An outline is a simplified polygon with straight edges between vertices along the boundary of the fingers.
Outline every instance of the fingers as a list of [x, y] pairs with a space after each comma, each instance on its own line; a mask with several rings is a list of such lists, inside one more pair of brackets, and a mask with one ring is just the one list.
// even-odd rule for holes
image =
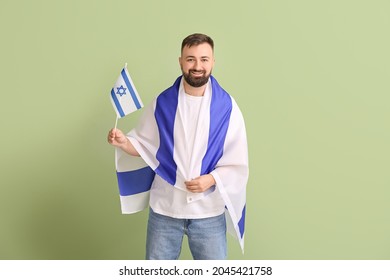
[[212, 186], [216, 184], [216, 183], [213, 176], [211, 174], [207, 174], [198, 177], [189, 181], [186, 181], [184, 182], [188, 190], [192, 192], [203, 192], [210, 188]]
[[107, 139], [110, 144], [112, 144], [115, 138], [115, 129], [111, 129], [108, 134]]
[[186, 181], [184, 182], [186, 186], [189, 191], [195, 193], [199, 193], [204, 191], [204, 186], [202, 186], [201, 182], [198, 178], [200, 177], [193, 179], [194, 180]]
[[188, 187], [189, 186], [193, 186], [198, 184], [196, 179], [194, 179], [190, 181], [185, 181], [185, 185]]
[[195, 180], [190, 180], [192, 181], [186, 181], [184, 182], [186, 186], [189, 191], [194, 192], [196, 189], [197, 184], [196, 184]]
[[114, 128], [110, 130], [108, 134], [107, 139], [110, 144], [114, 144], [116, 143], [118, 138], [119, 138], [124, 134], [118, 129]]

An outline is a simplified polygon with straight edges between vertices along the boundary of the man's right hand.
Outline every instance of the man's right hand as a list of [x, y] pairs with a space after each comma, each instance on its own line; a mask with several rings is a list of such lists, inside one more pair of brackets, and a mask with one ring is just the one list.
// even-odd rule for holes
[[125, 145], [128, 140], [122, 131], [118, 129], [114, 128], [110, 130], [108, 134], [108, 143], [109, 143], [114, 146], [119, 148], [124, 145]]
[[127, 153], [134, 156], [139, 156], [139, 154], [129, 140], [122, 131], [116, 128], [114, 128], [109, 131], [107, 139], [110, 144], [116, 147], [120, 148]]

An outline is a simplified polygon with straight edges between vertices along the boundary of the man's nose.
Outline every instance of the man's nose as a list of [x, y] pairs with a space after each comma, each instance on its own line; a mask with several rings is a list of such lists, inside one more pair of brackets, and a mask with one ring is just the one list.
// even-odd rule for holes
[[200, 61], [196, 60], [195, 59], [194, 65], [194, 69], [199, 70], [201, 69], [201, 65]]

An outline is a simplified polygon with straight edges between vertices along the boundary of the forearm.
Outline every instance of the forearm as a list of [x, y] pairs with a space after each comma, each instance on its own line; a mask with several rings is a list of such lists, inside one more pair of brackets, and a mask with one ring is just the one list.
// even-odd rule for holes
[[120, 148], [125, 152], [133, 156], [140, 156], [140, 155], [134, 147], [130, 140], [126, 137], [126, 139], [127, 141], [119, 146], [119, 148]]

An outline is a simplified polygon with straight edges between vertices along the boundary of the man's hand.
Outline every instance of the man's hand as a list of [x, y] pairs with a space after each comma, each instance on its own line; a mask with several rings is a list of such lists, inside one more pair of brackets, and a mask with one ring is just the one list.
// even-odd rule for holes
[[107, 138], [108, 142], [109, 143], [114, 146], [120, 148], [127, 153], [133, 156], [140, 156], [139, 154], [129, 140], [124, 134], [121, 130], [114, 128], [109, 131]]
[[110, 130], [108, 134], [108, 143], [109, 143], [114, 146], [120, 148], [126, 144], [128, 140], [122, 131], [118, 129], [114, 128]]
[[191, 180], [192, 181], [186, 181], [185, 184], [187, 188], [190, 192], [196, 193], [200, 193], [205, 191], [211, 187], [216, 184], [216, 182], [214, 178], [211, 174], [205, 174], [207, 175], [203, 175]]

